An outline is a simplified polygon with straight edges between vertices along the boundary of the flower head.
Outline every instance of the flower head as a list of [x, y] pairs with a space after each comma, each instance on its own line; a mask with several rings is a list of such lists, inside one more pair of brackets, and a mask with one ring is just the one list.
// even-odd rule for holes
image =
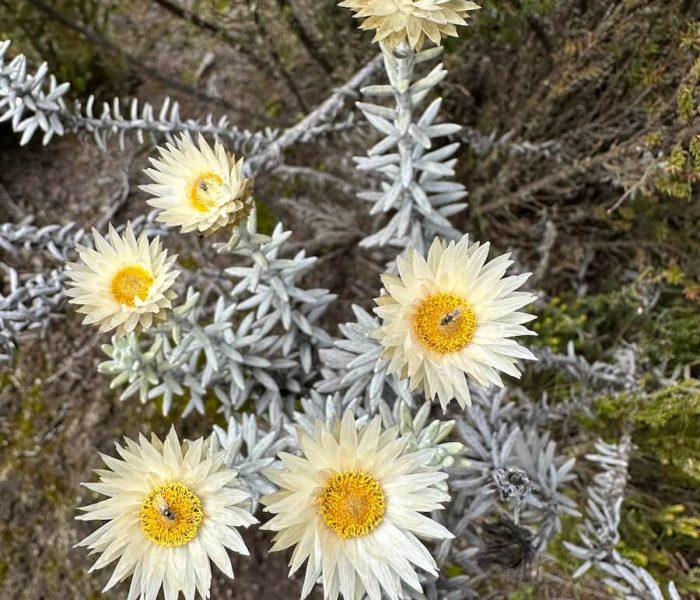
[[145, 328], [150, 327], [154, 319], [164, 319], [176, 294], [171, 288], [179, 273], [172, 268], [177, 256], [168, 257], [167, 251], [163, 250], [158, 236], [149, 243], [145, 232], [137, 240], [130, 223], [121, 237], [110, 224], [108, 240], [93, 229], [94, 249], [78, 246], [79, 261], [67, 265], [67, 273], [70, 279], [67, 295], [71, 297], [70, 303], [81, 305], [76, 311], [87, 315], [82, 322], [98, 324], [100, 333], [117, 328], [117, 336], [132, 331], [138, 326]]
[[443, 410], [454, 397], [462, 407], [471, 404], [467, 377], [483, 388], [493, 384], [503, 387], [499, 371], [519, 378], [520, 373], [516, 366], [517, 359], [535, 359], [534, 354], [510, 338], [533, 333], [522, 325], [536, 317], [517, 310], [534, 301], [534, 294], [514, 291], [525, 282], [529, 274], [503, 277], [511, 262], [507, 253], [487, 263], [489, 244], [470, 243], [467, 235], [458, 242], [447, 244], [436, 237], [430, 248], [427, 261], [414, 249], [409, 250], [407, 258], [398, 257], [397, 261], [400, 277], [384, 274], [381, 279], [388, 294], [377, 298], [376, 314], [383, 319], [383, 325], [371, 334], [385, 347], [384, 355], [389, 361], [388, 372], [398, 372], [402, 378], [408, 378], [412, 389], [422, 387], [430, 400], [437, 395]]
[[126, 447], [116, 444], [121, 459], [103, 456], [108, 469], [97, 471], [101, 482], [83, 485], [109, 498], [80, 509], [86, 512], [77, 519], [107, 521], [99, 529], [78, 544], [100, 554], [91, 570], [99, 569], [119, 559], [105, 591], [132, 575], [128, 600], [155, 600], [162, 586], [165, 600], [176, 600], [181, 592], [187, 600], [194, 600], [196, 591], [201, 598], [208, 598], [211, 579], [210, 560], [229, 577], [233, 577], [232, 566], [226, 548], [247, 556], [248, 551], [237, 527], [250, 525], [257, 520], [240, 506], [248, 497], [247, 493], [230, 485], [236, 480], [236, 472], [222, 467], [224, 460], [223, 452], [207, 458], [208, 443], [201, 439], [182, 446], [173, 428], [163, 443], [154, 436], [150, 442], [141, 436], [138, 443], [126, 437]]
[[249, 213], [252, 206], [252, 189], [251, 180], [243, 176], [243, 159], [236, 161], [235, 156], [226, 152], [222, 144], [217, 140], [213, 150], [201, 134], [196, 145], [187, 134], [183, 134], [173, 144], [167, 143], [165, 147], [159, 147], [160, 158], [150, 158], [153, 167], [144, 171], [155, 182], [140, 187], [155, 197], [147, 201], [151, 206], [162, 209], [156, 219], [170, 226], [181, 227], [182, 233], [194, 231], [211, 233], [230, 224], [239, 224]]
[[398, 438], [398, 428], [393, 428], [382, 433], [380, 416], [359, 431], [351, 413], [347, 412], [341, 421], [329, 426], [317, 422], [314, 436], [300, 432], [301, 457], [285, 453], [280, 454], [284, 469], [268, 471], [267, 476], [282, 489], [261, 499], [274, 516], [263, 528], [277, 531], [273, 552], [294, 546], [290, 567], [290, 575], [307, 562], [302, 598], [309, 594], [321, 575], [326, 599], [337, 600], [339, 593], [347, 600], [354, 600], [366, 594], [372, 600], [380, 600], [382, 588], [391, 599], [397, 599], [401, 592], [401, 581], [420, 592], [421, 588], [415, 566], [437, 575], [436, 563], [418, 538], [446, 539], [452, 536], [444, 527], [421, 513], [439, 509], [449, 496], [435, 487], [448, 476], [430, 464], [433, 450], [429, 449], [407, 452], [404, 438]]
[[467, 12], [481, 8], [476, 3], [466, 0], [344, 0], [338, 5], [355, 10], [355, 17], [365, 19], [359, 27], [364, 30], [377, 30], [373, 41], [382, 42], [392, 49], [406, 39], [413, 49], [420, 50], [425, 42], [426, 37], [439, 46], [444, 36], [457, 37], [456, 26], [466, 25]]

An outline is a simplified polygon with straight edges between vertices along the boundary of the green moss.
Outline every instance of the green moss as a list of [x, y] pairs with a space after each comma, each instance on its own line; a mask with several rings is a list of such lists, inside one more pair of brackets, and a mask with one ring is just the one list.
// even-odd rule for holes
[[[20, 404], [13, 423], [9, 430], [11, 433], [10, 445], [16, 449], [27, 449], [33, 442], [33, 437], [36, 432], [36, 428], [38, 421], [38, 417], [46, 411], [46, 405], [43, 393], [42, 381], [38, 378], [27, 391], [23, 393]], [[7, 385], [11, 385], [8, 381]]]
[[665, 65], [664, 60], [668, 44], [667, 40], [656, 40], [652, 39], [638, 45], [625, 73], [627, 80], [634, 86], [647, 88], [662, 82], [665, 74]]
[[463, 574], [463, 569], [459, 565], [448, 563], [442, 569], [443, 574], [446, 578], [450, 578], [458, 576]]
[[689, 152], [691, 157], [693, 170], [697, 173], [700, 172], [700, 134], [693, 136], [690, 142], [689, 147]]
[[257, 227], [259, 232], [265, 234], [270, 235], [279, 221], [277, 217], [270, 207], [265, 203], [260, 201], [256, 201]]
[[683, 122], [690, 123], [698, 113], [698, 106], [696, 100], [696, 91], [695, 86], [689, 85], [685, 85], [680, 88], [677, 98], [678, 100], [678, 113]]
[[677, 308], [665, 311], [654, 324], [654, 326], [645, 328], [641, 340], [645, 347], [654, 354], [655, 362], [665, 360], [674, 365], [684, 365], [697, 364], [700, 359], [700, 337], [697, 333], [700, 329], [700, 314], [692, 314], [691, 310]]
[[[700, 373], [700, 336], [696, 335], [700, 328], [700, 313], [697, 300], [700, 296], [700, 284], [684, 268], [682, 263], [672, 260], [665, 269], [645, 269], [634, 283], [621, 287], [614, 281], [610, 282], [611, 291], [606, 291], [580, 298], [570, 294], [552, 297], [538, 309], [538, 318], [530, 325], [538, 334], [532, 344], [551, 347], [564, 353], [569, 343], [573, 343], [577, 352], [592, 361], [606, 355], [608, 349], [619, 344], [621, 340], [638, 345], [643, 359], [655, 366], [664, 367], [668, 373], [679, 366]], [[645, 300], [653, 296], [657, 299], [652, 306]], [[609, 285], [603, 281], [600, 286]]]
[[[173, 421], [177, 421], [191, 399], [191, 392], [186, 387], [184, 395], [179, 396], [173, 395], [170, 410], [167, 416], [163, 414], [163, 398], [162, 396], [147, 404], [156, 408], [150, 413], [149, 424], [151, 430], [164, 430], [168, 428]], [[204, 407], [204, 415], [202, 418], [207, 423], [224, 427], [226, 426], [226, 420], [220, 411], [221, 403], [212, 389], [208, 389], [202, 399], [202, 403]]]
[[693, 166], [691, 161], [689, 152], [679, 144], [672, 151], [665, 163], [665, 167], [662, 173], [655, 178], [654, 182], [658, 190], [664, 194], [672, 198], [689, 199], [691, 195], [691, 183], [689, 175]]
[[533, 583], [524, 583], [520, 585], [518, 590], [514, 592], [509, 593], [507, 597], [510, 600], [539, 600], [540, 596], [536, 587]]
[[641, 451], [656, 456], [663, 462], [672, 464], [700, 476], [700, 464], [698, 460], [700, 453], [700, 382], [691, 380], [649, 393], [644, 392], [626, 393], [601, 398], [595, 402], [595, 418], [583, 419], [583, 423], [600, 434], [613, 439], [619, 437], [621, 431], [628, 423], [633, 426], [633, 439]]
[[659, 580], [675, 579], [682, 597], [698, 589], [694, 573], [684, 573], [677, 570], [675, 556], [683, 556], [692, 565], [700, 555], [700, 544], [698, 537], [700, 519], [696, 516], [689, 515], [689, 508], [681, 503], [658, 507], [654, 506], [654, 499], [632, 490], [623, 508], [620, 529], [622, 541], [617, 548], [621, 554], [634, 563], [647, 569]]
[[549, 346], [559, 351], [565, 351], [569, 342], [573, 342], [578, 352], [591, 359], [599, 357], [624, 333], [638, 331], [642, 323], [642, 319], [637, 310], [639, 305], [638, 294], [634, 286], [620, 288], [618, 284], [613, 291], [601, 293], [581, 298], [571, 295], [554, 296], [540, 309], [537, 320], [533, 322], [532, 327], [538, 334], [533, 343], [538, 345]]
[[[607, 358], [610, 348], [619, 346], [621, 342], [636, 344], [643, 360], [657, 367], [664, 367], [669, 374], [676, 367], [694, 367], [700, 354], [700, 338], [693, 334], [700, 326], [700, 318], [696, 304], [683, 295], [693, 284], [677, 264], [674, 268], [663, 271], [648, 269], [642, 273], [636, 281], [622, 287], [614, 280], [600, 284], [612, 289], [580, 298], [572, 294], [554, 296], [539, 307], [536, 320], [530, 326], [539, 334], [531, 342], [565, 353], [569, 344], [573, 344], [577, 353], [591, 362]], [[552, 403], [565, 400], [578, 391], [584, 392], [583, 385], [561, 369], [538, 369], [536, 373], [527, 371], [522, 382], [523, 387], [537, 396], [546, 391]], [[643, 300], [656, 292], [660, 301], [648, 308]]]
[[186, 270], [191, 271], [197, 270], [200, 266], [196, 259], [192, 256], [184, 253], [179, 253], [177, 262], [179, 266]]
[[675, 556], [684, 556], [689, 565], [700, 559], [700, 504], [696, 491], [700, 484], [700, 381], [689, 380], [663, 389], [620, 394], [599, 399], [594, 406], [595, 418], [581, 418], [582, 425], [610, 441], [618, 439], [623, 429], [631, 425], [633, 441], [637, 449], [630, 465], [630, 481], [623, 509], [620, 530], [622, 541], [617, 550], [631, 561], [646, 568], [660, 580], [675, 579], [682, 594], [691, 592], [695, 585], [691, 576], [677, 571]]
[[270, 118], [275, 118], [279, 117], [282, 113], [283, 107], [279, 101], [275, 99], [271, 99], [266, 102], [265, 107], [265, 114]]
[[638, 398], [635, 403], [640, 407], [631, 414], [635, 429], [634, 438], [636, 442], [662, 458], [680, 465], [687, 464], [690, 469], [700, 469], [700, 464], [695, 464], [700, 454], [700, 382], [695, 381], [672, 386], [661, 390], [644, 398]]
[[559, 351], [564, 351], [569, 341], [580, 342], [579, 334], [584, 330], [589, 317], [585, 308], [584, 303], [581, 299], [572, 299], [570, 305], [564, 297], [554, 297], [542, 307], [537, 320], [533, 322], [532, 329], [538, 333], [538, 337], [532, 341], [536, 345], [553, 348]]
[[574, 557], [564, 545], [564, 541], [572, 542], [577, 540], [581, 519], [570, 515], [562, 515], [562, 530], [549, 543], [546, 550], [554, 557], [559, 568], [571, 574], [580, 566], [580, 561]]

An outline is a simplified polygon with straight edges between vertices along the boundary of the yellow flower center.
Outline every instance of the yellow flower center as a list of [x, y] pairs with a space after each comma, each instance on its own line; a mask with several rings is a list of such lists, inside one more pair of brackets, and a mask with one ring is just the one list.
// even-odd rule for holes
[[318, 499], [320, 504], [320, 513], [329, 529], [341, 538], [360, 537], [368, 534], [376, 528], [381, 521], [385, 511], [386, 503], [385, 495], [377, 480], [363, 472], [347, 471], [334, 474], [326, 483], [321, 494]]
[[439, 354], [446, 354], [456, 352], [467, 346], [473, 338], [476, 331], [477, 321], [475, 313], [471, 305], [464, 299], [456, 294], [448, 292], [441, 292], [429, 296], [422, 300], [414, 312], [412, 322], [414, 331], [420, 343], [425, 347]]
[[121, 268], [113, 277], [111, 284], [111, 292], [116, 301], [120, 304], [125, 304], [132, 308], [135, 304], [135, 298], [145, 300], [154, 281], [154, 277], [149, 271], [142, 267], [137, 265], [132, 265]]
[[184, 545], [194, 538], [203, 519], [202, 501], [188, 488], [179, 482], [173, 482], [160, 485], [149, 492], [145, 498], [140, 513], [140, 523], [145, 536], [148, 540], [160, 546], [169, 547]]
[[224, 183], [222, 178], [216, 174], [211, 172], [207, 172], [200, 175], [196, 178], [190, 181], [187, 187], [187, 196], [194, 209], [200, 212], [207, 212], [212, 208], [217, 207], [217, 199]]

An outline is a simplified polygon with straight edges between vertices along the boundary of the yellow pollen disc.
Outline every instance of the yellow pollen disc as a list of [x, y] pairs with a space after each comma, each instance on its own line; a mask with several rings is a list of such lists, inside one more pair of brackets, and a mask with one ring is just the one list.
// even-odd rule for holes
[[200, 212], [207, 212], [212, 208], [217, 207], [217, 199], [224, 183], [222, 178], [216, 174], [211, 172], [207, 172], [190, 181], [187, 187], [187, 196], [194, 209]]
[[334, 474], [325, 484], [323, 491], [318, 498], [320, 506], [320, 513], [329, 529], [341, 538], [359, 537], [367, 534], [374, 530], [380, 523], [384, 514], [386, 506], [385, 495], [377, 480], [363, 472], [348, 471]]
[[415, 310], [412, 321], [414, 331], [420, 343], [425, 347], [439, 354], [446, 354], [456, 352], [467, 346], [471, 341], [476, 331], [477, 321], [475, 313], [471, 305], [457, 294], [446, 292], [442, 292], [428, 296], [422, 300]]
[[115, 300], [120, 304], [125, 304], [132, 308], [135, 304], [135, 298], [145, 300], [154, 281], [154, 277], [149, 271], [142, 267], [137, 265], [133, 265], [122, 268], [114, 275], [111, 282], [111, 292]]
[[140, 513], [140, 523], [145, 536], [150, 541], [160, 546], [169, 547], [184, 545], [194, 538], [203, 519], [203, 513], [201, 501], [190, 489], [178, 482], [173, 482], [160, 485], [149, 492], [145, 498]]

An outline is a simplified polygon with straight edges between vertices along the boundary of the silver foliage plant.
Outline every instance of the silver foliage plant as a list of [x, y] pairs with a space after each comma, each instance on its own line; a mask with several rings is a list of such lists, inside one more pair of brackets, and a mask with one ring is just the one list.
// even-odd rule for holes
[[247, 261], [242, 265], [224, 269], [220, 275], [220, 295], [213, 301], [208, 295], [189, 289], [185, 302], [174, 310], [173, 319], [164, 327], [116, 339], [104, 348], [111, 359], [100, 366], [101, 371], [113, 376], [112, 387], [127, 385], [121, 394], [122, 400], [137, 394], [141, 401], [163, 397], [163, 413], [169, 413], [174, 396], [186, 396], [188, 400], [183, 411], [184, 417], [194, 410], [204, 414], [205, 397], [212, 394], [220, 404], [220, 410], [228, 415], [252, 401], [258, 414], [269, 410], [278, 415], [290, 407], [315, 376], [318, 349], [331, 345], [331, 337], [316, 324], [334, 297], [323, 289], [306, 290], [297, 286], [296, 281], [314, 265], [315, 257], [306, 257], [302, 250], [292, 258], [280, 258], [280, 250], [291, 234], [278, 225], [270, 236], [257, 233], [254, 213], [245, 228], [236, 234], [237, 239], [217, 246], [218, 254], [243, 256]]
[[[58, 84], [43, 63], [34, 75], [28, 73], [26, 56], [19, 54], [9, 62], [5, 59], [11, 45], [8, 41], [0, 41], [0, 122], [10, 122], [13, 130], [21, 135], [20, 144], [27, 144], [37, 131], [44, 131], [42, 141], [45, 145], [55, 136], [84, 132], [91, 133], [99, 147], [104, 148], [111, 137], [116, 136], [123, 150], [126, 133], [132, 133], [140, 143], [163, 139], [172, 140], [174, 134], [181, 133], [212, 135], [221, 140], [232, 150], [246, 155], [246, 174], [250, 176], [284, 166], [284, 151], [296, 144], [310, 141], [348, 127], [353, 123], [352, 113], [342, 116], [348, 100], [380, 66], [379, 56], [359, 70], [345, 85], [339, 87], [320, 105], [297, 124], [284, 130], [255, 132], [229, 127], [226, 117], [216, 120], [210, 115], [201, 120], [181, 119], [178, 105], [166, 98], [159, 111], [147, 103], [141, 104], [134, 98], [124, 110], [119, 98], [103, 104], [100, 114], [96, 113], [94, 96], [90, 96], [85, 103], [77, 102], [72, 109], [63, 99], [69, 88], [69, 83]], [[30, 331], [39, 330], [53, 318], [60, 318], [65, 302], [63, 270], [60, 266], [39, 274], [20, 274], [8, 266], [9, 293], [0, 292], [0, 363], [10, 363], [18, 346], [18, 337]], [[19, 250], [47, 250], [55, 260], [64, 261], [72, 255], [76, 244], [91, 245], [90, 235], [70, 223], [49, 225], [39, 228], [31, 225], [31, 217], [24, 222], [3, 224], [0, 233], [0, 250], [14, 254]], [[167, 236], [168, 230], [160, 229], [156, 233]], [[136, 231], [142, 217], [133, 222]], [[152, 212], [147, 218], [151, 224], [155, 216]], [[150, 226], [146, 232], [153, 234], [155, 230]]]
[[[91, 234], [71, 223], [60, 225], [55, 224], [39, 227], [32, 223], [30, 216], [19, 223], [0, 223], [0, 248], [9, 258], [26, 251], [41, 252], [60, 264], [43, 273], [21, 274], [14, 268], [7, 266], [6, 271], [9, 284], [7, 294], [0, 289], [0, 365], [11, 363], [22, 335], [32, 331], [40, 331], [52, 321], [62, 318], [66, 302], [65, 290], [66, 276], [62, 266], [74, 253], [77, 244], [92, 245]], [[140, 216], [132, 222], [135, 232], [146, 231], [149, 235], [166, 233], [163, 228], [154, 224], [155, 212]]]
[[48, 66], [43, 62], [34, 74], [27, 72], [27, 59], [22, 53], [9, 62], [4, 58], [10, 46], [10, 40], [0, 42], [0, 123], [10, 121], [14, 132], [21, 133], [20, 144], [23, 145], [29, 142], [37, 130], [43, 132], [42, 143], [47, 144], [54, 135], [63, 135], [65, 131], [63, 114], [65, 114], [66, 108], [63, 98], [69, 88], [68, 82], [59, 84], [54, 76], [48, 73]]
[[596, 453], [587, 455], [587, 459], [598, 464], [601, 470], [593, 478], [593, 484], [587, 488], [586, 517], [579, 531], [580, 545], [565, 541], [564, 544], [572, 555], [583, 562], [573, 576], [579, 577], [592, 568], [600, 570], [605, 584], [629, 600], [680, 600], [680, 596], [673, 581], [668, 582], [666, 597], [659, 586], [645, 568], [633, 564], [614, 548], [620, 540], [619, 529], [622, 505], [628, 477], [628, 465], [633, 443], [629, 433], [625, 433], [618, 443], [612, 444], [599, 440], [595, 444]]
[[368, 157], [356, 157], [358, 170], [375, 172], [380, 178], [381, 191], [362, 192], [359, 197], [372, 203], [370, 214], [393, 212], [393, 216], [385, 226], [359, 243], [365, 247], [390, 245], [402, 248], [409, 246], [423, 250], [436, 235], [454, 239], [459, 235], [447, 218], [466, 208], [466, 203], [460, 202], [467, 194], [462, 185], [452, 180], [459, 142], [438, 146], [439, 139], [455, 134], [461, 130], [460, 125], [436, 122], [442, 101], [438, 97], [419, 113], [419, 107], [448, 73], [440, 62], [423, 77], [416, 78], [416, 68], [438, 57], [442, 51], [441, 47], [415, 52], [405, 42], [393, 51], [383, 47], [384, 66], [389, 83], [362, 88], [363, 95], [372, 98], [393, 100], [393, 106], [359, 101], [357, 105], [367, 119], [384, 137], [368, 151]]
[[[264, 473], [275, 466], [279, 451], [298, 451], [298, 430], [311, 431], [317, 420], [329, 422], [349, 410], [365, 423], [379, 413], [386, 427], [397, 427], [412, 449], [432, 449], [433, 463], [450, 473], [445, 485], [452, 498], [445, 512], [433, 514], [456, 536], [432, 547], [442, 575], [437, 579], [421, 575], [424, 594], [405, 589], [404, 598], [477, 598], [479, 585], [495, 570], [528, 574], [549, 541], [561, 531], [563, 517], [582, 517], [571, 492], [577, 461], [553, 441], [547, 427], [591, 402], [572, 396], [571, 403], [551, 409], [546, 398], [531, 399], [522, 389], [471, 391], [475, 403], [468, 410], [442, 415], [419, 393], [410, 391], [406, 381], [388, 373], [380, 343], [368, 336], [380, 323], [360, 305], [352, 308], [356, 320], [339, 326], [339, 337], [323, 328], [324, 316], [335, 296], [325, 289], [305, 287], [303, 279], [317, 259], [287, 250], [291, 233], [278, 224], [269, 236], [258, 231], [254, 210], [244, 225], [212, 249], [229, 265], [222, 268], [198, 267], [185, 279], [178, 304], [166, 324], [118, 338], [103, 346], [107, 359], [99, 366], [123, 400], [160, 401], [163, 413], [175, 416], [204, 415], [212, 407], [228, 424], [212, 429], [210, 452], [222, 451], [252, 496], [254, 512], [261, 496], [276, 489]], [[184, 132], [216, 137], [230, 149], [246, 156], [247, 176], [285, 167], [285, 149], [355, 125], [345, 100], [360, 88], [366, 100], [356, 105], [381, 136], [365, 157], [356, 157], [357, 168], [372, 175], [375, 188], [359, 193], [374, 215], [391, 214], [385, 224], [359, 242], [366, 248], [390, 247], [394, 255], [411, 246], [423, 251], [436, 235], [455, 240], [460, 234], [448, 219], [466, 208], [464, 187], [454, 180], [458, 138], [480, 147], [509, 144], [509, 138], [488, 137], [439, 120], [441, 98], [430, 99], [447, 73], [442, 64], [428, 65], [440, 56], [440, 48], [416, 51], [404, 43], [393, 50], [387, 48], [299, 123], [285, 130], [252, 132], [231, 127], [226, 118], [182, 119], [178, 105], [165, 98], [159, 110], [147, 103], [111, 101], [98, 108], [94, 97], [70, 107], [64, 99], [69, 85], [58, 83], [43, 64], [32, 75], [22, 54], [7, 62], [9, 42], [0, 42], [0, 122], [8, 121], [24, 145], [40, 132], [44, 143], [71, 132], [89, 132], [102, 149], [113, 135], [122, 147], [128, 133], [142, 143]], [[41, 251], [60, 264], [47, 272], [23, 276], [8, 266], [8, 291], [0, 297], [0, 361], [10, 362], [23, 333], [43, 328], [65, 308], [63, 262], [73, 258], [76, 244], [91, 245], [91, 234], [70, 223], [38, 227], [27, 221], [0, 225], [0, 248], [10, 256], [26, 250]], [[605, 573], [605, 583], [628, 598], [664, 600], [661, 589], [645, 570], [630, 564], [615, 549], [632, 442], [627, 435], [616, 446], [598, 442], [593, 460], [603, 468], [590, 487], [578, 545], [566, 543], [571, 554], [583, 562], [577, 576], [593, 567]], [[638, 386], [633, 350], [619, 357], [615, 364], [588, 363], [571, 349], [565, 356], [547, 349], [540, 353], [540, 367], [563, 369], [576, 381], [589, 383], [593, 395]], [[169, 233], [153, 226], [154, 213], [134, 220], [134, 229]], [[557, 153], [553, 144], [540, 148], [511, 144], [514, 152]], [[383, 67], [387, 81], [361, 87]], [[668, 599], [680, 598], [673, 584], [668, 584]]]
[[125, 108], [118, 98], [97, 108], [95, 96], [90, 95], [84, 105], [78, 101], [71, 109], [63, 98], [69, 89], [70, 83], [58, 83], [55, 77], [49, 74], [47, 64], [43, 62], [34, 74], [27, 73], [27, 59], [21, 53], [7, 63], [5, 56], [10, 47], [10, 40], [0, 42], [0, 122], [10, 121], [14, 131], [21, 133], [20, 144], [25, 146], [37, 132], [43, 132], [42, 143], [47, 144], [55, 135], [62, 136], [69, 132], [85, 131], [92, 134], [100, 147], [105, 149], [108, 137], [117, 136], [121, 148], [124, 147], [125, 134], [133, 132], [141, 144], [145, 141], [145, 136], [150, 134], [152, 140], [159, 134], [173, 134], [184, 131], [214, 135], [224, 139], [239, 150], [244, 148], [254, 151], [274, 139], [275, 134], [272, 130], [256, 134], [230, 127], [226, 116], [215, 120], [210, 114], [201, 121], [181, 120], [177, 103], [166, 98], [158, 110], [148, 103], [140, 104], [135, 98]]

